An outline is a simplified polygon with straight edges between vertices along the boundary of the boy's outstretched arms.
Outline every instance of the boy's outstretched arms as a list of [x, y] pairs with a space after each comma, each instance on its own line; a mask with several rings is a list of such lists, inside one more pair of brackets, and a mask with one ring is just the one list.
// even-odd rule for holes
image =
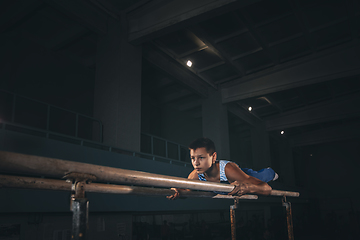
[[[248, 193], [253, 194], [270, 195], [272, 188], [268, 184], [258, 179], [248, 175], [241, 170], [235, 163], [229, 162], [225, 167], [225, 173], [228, 180], [231, 185], [234, 185], [234, 189], [227, 195], [243, 195]], [[181, 197], [180, 189], [171, 188], [175, 192], [172, 196], [167, 196], [168, 199], [173, 200], [177, 199]], [[188, 179], [198, 179], [198, 175], [195, 169], [189, 174]], [[190, 191], [192, 190], [186, 189], [181, 189], [181, 190], [185, 190]]]
[[[171, 200], [174, 200], [179, 198], [180, 196], [181, 198], [179, 190], [192, 191], [189, 189], [184, 189], [170, 188], [176, 192], [173, 195], [167, 196], [166, 197]], [[188, 179], [198, 179], [197, 173], [196, 173], [194, 169], [188, 176]]]
[[180, 197], [180, 194], [177, 188], [172, 188], [170, 189], [175, 191], [176, 192], [172, 195], [168, 196], [165, 197], [168, 198], [170, 200], [174, 200]]
[[165, 197], [168, 198], [170, 200], [174, 200], [179, 198], [181, 199], [185, 199], [186, 197], [181, 196], [181, 192], [179, 191], [192, 191], [189, 189], [182, 189], [172, 188], [170, 189], [175, 191], [176, 192], [172, 195], [168, 196]]
[[227, 177], [230, 184], [234, 185], [236, 187], [228, 194], [231, 195], [243, 195], [249, 193], [259, 194], [264, 195], [269, 195], [271, 192], [272, 188], [266, 183], [258, 179], [248, 175], [243, 172], [236, 164], [232, 163], [228, 163], [225, 168], [225, 172]]

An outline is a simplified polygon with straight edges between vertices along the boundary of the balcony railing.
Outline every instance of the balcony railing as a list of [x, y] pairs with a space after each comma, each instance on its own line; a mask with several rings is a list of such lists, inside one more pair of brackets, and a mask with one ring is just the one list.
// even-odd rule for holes
[[141, 134], [141, 152], [136, 152], [122, 149], [103, 144], [102, 133], [103, 126], [100, 120], [46, 103], [6, 91], [0, 89], [0, 130], [19, 132], [32, 135], [94, 148], [148, 159], [187, 167], [191, 167], [188, 150], [186, 146], [155, 136], [144, 133]]
[[163, 138], [158, 137], [150, 134], [142, 133], [141, 136], [141, 152], [163, 157], [180, 161], [190, 163], [189, 152], [188, 147], [179, 144], [168, 140]]
[[23, 125], [29, 127], [47, 131], [80, 138], [98, 142], [102, 142], [102, 131], [103, 127], [101, 121], [92, 117], [62, 108], [36, 100], [9, 92], [8, 91], [0, 90], [0, 121]]

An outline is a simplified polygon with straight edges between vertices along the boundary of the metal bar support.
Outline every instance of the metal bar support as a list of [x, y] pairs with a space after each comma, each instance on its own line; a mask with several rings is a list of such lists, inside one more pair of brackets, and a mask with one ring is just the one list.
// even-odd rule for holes
[[234, 205], [230, 205], [230, 212], [231, 228], [231, 238], [232, 240], [236, 240], [236, 211], [238, 203], [238, 199], [234, 199]]
[[72, 198], [71, 203], [71, 211], [73, 212], [72, 221], [72, 239], [77, 240], [79, 240], [86, 239], [88, 228], [88, 219], [89, 203], [88, 199], [84, 197], [85, 198]]
[[72, 221], [72, 240], [85, 240], [87, 236], [88, 226], [88, 220], [89, 202], [87, 198], [85, 198], [85, 187], [87, 183], [97, 178], [93, 175], [89, 174], [77, 173], [69, 173], [64, 176], [68, 182], [72, 181], [71, 192], [70, 210], [73, 212]]
[[286, 196], [284, 196], [282, 200], [282, 205], [285, 207], [286, 211], [287, 226], [288, 234], [288, 239], [290, 240], [294, 240], [293, 229], [292, 214], [291, 203], [286, 201]]

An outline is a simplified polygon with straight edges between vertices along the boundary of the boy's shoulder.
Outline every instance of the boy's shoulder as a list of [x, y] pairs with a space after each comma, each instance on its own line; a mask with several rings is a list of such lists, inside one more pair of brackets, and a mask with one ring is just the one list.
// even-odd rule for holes
[[188, 179], [199, 179], [198, 175], [196, 171], [197, 170], [194, 170], [188, 175]]
[[230, 161], [226, 161], [225, 170], [225, 171], [228, 170], [238, 169], [240, 167], [234, 162]]

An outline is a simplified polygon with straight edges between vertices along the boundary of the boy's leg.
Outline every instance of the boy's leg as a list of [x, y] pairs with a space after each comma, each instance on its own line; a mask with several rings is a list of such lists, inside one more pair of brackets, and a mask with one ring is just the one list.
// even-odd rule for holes
[[254, 177], [264, 182], [268, 182], [274, 180], [276, 180], [278, 177], [277, 173], [271, 168], [269, 167], [267, 168], [265, 168], [258, 171], [254, 171], [253, 169], [245, 168], [241, 168], [242, 172], [243, 171], [250, 176]]

